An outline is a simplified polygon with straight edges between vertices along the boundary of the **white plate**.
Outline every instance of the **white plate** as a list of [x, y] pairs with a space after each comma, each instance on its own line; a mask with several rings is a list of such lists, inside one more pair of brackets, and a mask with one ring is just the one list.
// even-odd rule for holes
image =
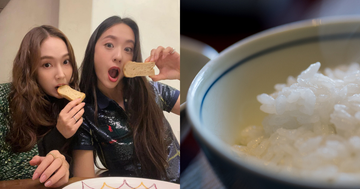
[[86, 179], [71, 184], [63, 188], [66, 189], [110, 189], [114, 188], [119, 189], [180, 189], [180, 185], [178, 184], [162, 181], [142, 178], [128, 177], [102, 177], [100, 178]]

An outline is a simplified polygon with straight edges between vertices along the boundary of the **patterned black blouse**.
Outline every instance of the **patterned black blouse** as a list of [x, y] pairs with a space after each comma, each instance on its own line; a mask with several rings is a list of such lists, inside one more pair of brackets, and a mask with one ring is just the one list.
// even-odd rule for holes
[[[134, 152], [133, 137], [130, 133], [130, 129], [127, 123], [127, 116], [124, 110], [114, 101], [108, 98], [97, 89], [98, 117], [98, 128], [94, 122], [94, 106], [89, 103], [85, 104], [85, 112], [83, 116], [84, 121], [82, 125], [78, 130], [73, 140], [73, 150], [91, 150], [95, 149], [103, 165], [109, 170], [107, 176], [123, 176], [146, 177], [148, 176], [141, 174], [141, 166], [139, 163], [135, 163], [133, 154]], [[180, 148], [177, 140], [174, 135], [170, 125], [164, 116], [163, 121], [166, 128], [166, 136], [165, 140], [171, 144], [167, 147], [169, 152], [168, 157], [169, 166], [167, 170], [168, 181], [179, 183], [180, 173]], [[161, 83], [155, 82], [150, 82], [155, 92], [157, 104], [165, 111], [170, 112], [179, 97], [179, 91], [171, 87]]]

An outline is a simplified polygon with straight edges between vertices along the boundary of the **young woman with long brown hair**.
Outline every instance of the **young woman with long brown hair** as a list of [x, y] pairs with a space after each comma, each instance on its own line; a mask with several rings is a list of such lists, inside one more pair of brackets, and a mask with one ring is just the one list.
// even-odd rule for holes
[[61, 97], [57, 92], [57, 88], [61, 85], [67, 84], [74, 88], [78, 88], [78, 74], [73, 49], [67, 37], [61, 31], [54, 27], [45, 25], [34, 28], [27, 33], [23, 39], [14, 61], [13, 66], [11, 83], [0, 84], [0, 157], [1, 161], [0, 166], [0, 180], [4, 180], [23, 179], [27, 178], [38, 179], [48, 187], [58, 187], [63, 185], [68, 182], [69, 176], [69, 164], [64, 157], [62, 150], [63, 144], [75, 133], [77, 129], [82, 123], [81, 117], [84, 111], [83, 109], [84, 103], [80, 103], [80, 99], [69, 102]]
[[[87, 47], [81, 68], [80, 90], [86, 93], [86, 101], [83, 125], [79, 129], [73, 144], [74, 176], [94, 176], [94, 154], [96, 153], [104, 166], [108, 169], [107, 176], [127, 176], [144, 177], [179, 182], [180, 172], [180, 148], [169, 124], [163, 114], [163, 110], [179, 114], [180, 110], [179, 91], [159, 82], [148, 81], [146, 77], [125, 78], [122, 68], [125, 62], [130, 61], [142, 62], [138, 25], [131, 19], [114, 16], [103, 21], [92, 34]], [[180, 55], [171, 48], [159, 47], [151, 51], [151, 56], [145, 61], [154, 61], [161, 72], [158, 76], [152, 76], [153, 80], [168, 79], [180, 79]]]

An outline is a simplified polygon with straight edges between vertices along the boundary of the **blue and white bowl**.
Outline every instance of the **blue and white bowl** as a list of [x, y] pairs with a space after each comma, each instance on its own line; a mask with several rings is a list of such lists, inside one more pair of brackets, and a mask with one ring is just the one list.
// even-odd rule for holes
[[196, 138], [216, 173], [226, 187], [231, 188], [271, 188], [275, 187], [288, 188], [312, 188], [316, 187], [337, 188], [341, 186], [318, 181], [303, 180], [288, 176], [277, 174], [270, 170], [261, 168], [234, 155], [230, 147], [239, 141], [240, 131], [248, 125], [260, 125], [266, 114], [260, 111], [260, 104], [256, 98], [258, 94], [274, 92], [274, 85], [278, 83], [285, 83], [288, 76], [297, 76], [311, 64], [317, 62], [321, 63], [321, 68], [329, 67], [331, 68], [341, 64], [349, 64], [353, 62], [360, 62], [360, 17], [343, 17], [331, 18], [325, 18], [301, 21], [281, 26], [264, 31], [240, 41], [221, 52], [217, 58], [213, 59], [202, 68], [193, 81], [187, 95], [187, 116], [191, 123]]

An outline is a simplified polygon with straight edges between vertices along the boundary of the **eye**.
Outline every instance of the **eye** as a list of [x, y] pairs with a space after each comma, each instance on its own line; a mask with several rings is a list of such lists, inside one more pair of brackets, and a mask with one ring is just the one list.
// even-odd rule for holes
[[107, 43], [106, 42], [105, 47], [109, 48], [113, 48], [115, 46], [111, 43]]
[[66, 60], [62, 63], [65, 64], [69, 64], [71, 62], [68, 60]]
[[44, 63], [42, 66], [46, 68], [52, 67], [51, 66], [51, 64], [49, 63]]
[[127, 47], [126, 46], [125, 51], [131, 53], [133, 52], [133, 49], [129, 47]]

